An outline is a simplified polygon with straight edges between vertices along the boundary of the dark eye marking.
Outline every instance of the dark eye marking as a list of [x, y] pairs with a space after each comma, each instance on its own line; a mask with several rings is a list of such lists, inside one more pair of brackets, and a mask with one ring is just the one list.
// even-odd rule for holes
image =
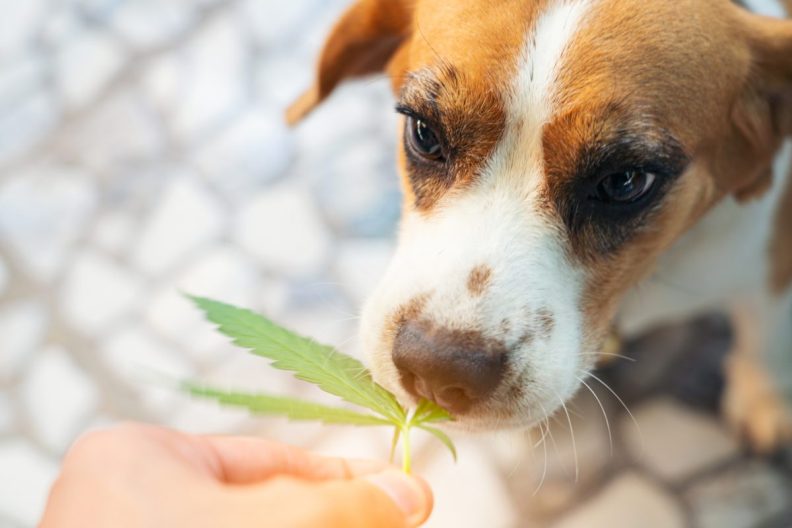
[[586, 247], [592, 248], [592, 240], [597, 242], [593, 245], [601, 253], [613, 252], [643, 227], [651, 222], [652, 214], [662, 203], [662, 199], [688, 166], [691, 159], [679, 142], [666, 132], [653, 130], [638, 132], [620, 131], [612, 139], [593, 142], [582, 147], [577, 156], [577, 163], [573, 166], [574, 174], [566, 179], [565, 189], [559, 191], [558, 207], [573, 240], [587, 239]]
[[505, 109], [500, 94], [496, 91], [483, 91], [474, 83], [468, 81], [464, 73], [447, 63], [409, 73], [401, 91], [396, 111], [405, 116], [402, 143], [403, 150], [406, 160], [406, 174], [415, 207], [419, 210], [428, 211], [452, 189], [462, 190], [477, 179], [487, 160], [498, 144], [505, 128]]
[[403, 138], [404, 150], [407, 160], [407, 168], [409, 181], [415, 197], [415, 204], [418, 209], [427, 209], [451, 188], [454, 182], [451, 152], [445, 135], [445, 131], [436, 121], [421, 114], [406, 105], [398, 105], [396, 111], [405, 116]]

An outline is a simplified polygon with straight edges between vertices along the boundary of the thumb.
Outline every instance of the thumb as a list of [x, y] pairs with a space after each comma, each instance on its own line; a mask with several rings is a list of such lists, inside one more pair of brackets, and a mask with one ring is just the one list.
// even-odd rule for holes
[[386, 495], [401, 511], [408, 527], [419, 526], [427, 520], [433, 508], [433, 495], [427, 483], [421, 478], [408, 475], [401, 471], [394, 469], [389, 469], [382, 472], [368, 475], [360, 479], [377, 488]]
[[329, 480], [318, 482], [299, 481], [282, 477], [276, 479], [271, 485], [279, 481], [282, 493], [276, 494], [285, 498], [290, 505], [294, 504], [297, 508], [290, 508], [291, 526], [321, 526], [325, 528], [367, 528], [374, 526], [381, 528], [413, 528], [423, 523], [431, 512], [433, 501], [431, 492], [427, 484], [421, 479], [407, 475], [395, 469], [387, 469], [381, 472], [350, 479]]

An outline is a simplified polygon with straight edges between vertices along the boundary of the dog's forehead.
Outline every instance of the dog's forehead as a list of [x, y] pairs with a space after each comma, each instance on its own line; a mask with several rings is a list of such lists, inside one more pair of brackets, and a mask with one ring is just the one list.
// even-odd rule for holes
[[579, 108], [589, 111], [619, 104], [636, 115], [648, 114], [666, 128], [675, 130], [685, 142], [694, 140], [712, 127], [714, 117], [722, 118], [724, 108], [730, 105], [740, 89], [746, 65], [749, 61], [748, 50], [739, 44], [739, 31], [735, 28], [728, 0], [594, 0], [586, 14], [586, 19], [568, 43], [556, 82], [559, 90], [558, 111], [562, 113]]
[[[604, 106], [613, 100], [655, 108], [657, 112], [694, 124], [700, 121], [691, 109], [705, 115], [708, 108], [701, 108], [701, 99], [713, 106], [733, 95], [729, 89], [739, 77], [741, 69], [733, 67], [734, 61], [747, 60], [734, 41], [734, 32], [727, 14], [728, 1], [723, 0], [503, 0], [495, 7], [483, 0], [422, 0], [417, 2], [411, 42], [401, 66], [405, 71], [431, 70], [442, 79], [449, 66], [463, 74], [456, 91], [463, 92], [438, 103], [449, 105], [495, 91], [503, 95], [515, 88], [515, 78], [526, 63], [523, 56], [528, 51], [541, 55], [536, 60], [553, 59], [553, 80], [558, 111], [575, 106]], [[555, 17], [552, 31], [541, 32], [542, 26]], [[559, 16], [575, 20], [557, 20]], [[703, 99], [704, 93], [713, 95]]]
[[594, 0], [505, 0], [495, 9], [481, 1], [440, 2], [436, 0], [425, 0], [417, 4], [412, 37], [406, 50], [393, 62], [391, 72], [395, 78], [402, 103], [441, 127], [452, 152], [453, 164], [446, 168], [447, 176], [419, 174], [415, 165], [402, 173], [409, 178], [406, 187], [410, 201], [420, 210], [430, 210], [453, 187], [460, 189], [470, 182], [478, 181], [486, 166], [504, 159], [495, 153], [502, 150], [507, 157], [515, 153], [536, 152], [540, 147], [541, 128], [552, 113], [554, 86], [567, 45], [574, 37]]
[[510, 58], [515, 58], [522, 46], [527, 32], [533, 25], [544, 7], [553, 0], [524, 1], [520, 0], [504, 0], [495, 7], [490, 3], [477, 0], [462, 0], [450, 2], [446, 0], [421, 0], [416, 7], [410, 60], [414, 68], [434, 64], [439, 60], [452, 64], [459, 69], [466, 71], [471, 78], [489, 77], [493, 81], [511, 70]]
[[726, 0], [503, 0], [496, 8], [481, 0], [419, 0], [416, 5], [412, 36], [390, 67], [403, 101], [444, 126], [456, 160], [444, 178], [407, 170], [405, 156], [401, 158], [409, 204], [427, 212], [454, 188], [459, 189], [476, 180], [499, 157], [509, 165], [531, 163], [518, 169], [524, 174], [546, 175], [549, 161], [557, 167], [573, 167], [575, 155], [592, 143], [618, 139], [627, 133], [651, 143], [666, 135], [693, 153], [712, 130], [723, 129], [732, 103], [742, 88], [742, 79], [751, 62], [748, 51], [736, 41], [732, 5]]

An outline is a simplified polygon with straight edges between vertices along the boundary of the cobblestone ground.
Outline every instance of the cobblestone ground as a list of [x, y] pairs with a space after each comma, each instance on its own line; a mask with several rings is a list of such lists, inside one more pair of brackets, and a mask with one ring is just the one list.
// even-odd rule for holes
[[[146, 420], [194, 431], [262, 433], [327, 453], [384, 458], [389, 440], [377, 432], [333, 430], [261, 420], [186, 399], [152, 385], [146, 369], [210, 380], [223, 385], [298, 393], [304, 388], [223, 343], [176, 292], [181, 289], [255, 307], [307, 334], [353, 351], [357, 309], [388, 260], [400, 202], [392, 152], [396, 128], [386, 81], [377, 80], [346, 87], [299, 128], [291, 132], [282, 125], [281, 110], [307, 83], [320, 42], [346, 0], [0, 0], [0, 419], [0, 527], [33, 527], [62, 454], [81, 431], [125, 419]], [[783, 456], [770, 462], [745, 456], [714, 415], [719, 388], [718, 366], [728, 342], [728, 329], [715, 317], [690, 326], [664, 330], [630, 345], [628, 353], [638, 360], [612, 363], [597, 375], [623, 397], [635, 416], [633, 422], [613, 395], [594, 379], [591, 385], [608, 414], [608, 428], [597, 400], [586, 390], [571, 407], [574, 441], [565, 418], [557, 420], [542, 444], [537, 433], [460, 438], [460, 462], [455, 466], [439, 445], [420, 439], [416, 465], [436, 489], [437, 510], [430, 527], [619, 527], [785, 528], [792, 526], [790, 464]]]

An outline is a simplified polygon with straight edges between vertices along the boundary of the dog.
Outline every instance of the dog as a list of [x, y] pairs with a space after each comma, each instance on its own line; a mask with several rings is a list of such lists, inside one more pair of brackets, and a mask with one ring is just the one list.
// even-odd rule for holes
[[531, 426], [556, 411], [577, 392], [599, 360], [612, 332], [628, 335], [705, 310], [722, 309], [732, 314], [736, 338], [726, 366], [725, 415], [758, 451], [773, 451], [792, 437], [792, 140], [792, 10], [792, 1], [776, 0], [356, 0], [336, 24], [322, 51], [314, 84], [287, 112], [287, 121], [297, 123], [347, 79], [385, 72], [390, 76], [401, 118], [398, 157], [404, 200], [396, 253], [381, 283], [364, 307], [360, 331], [376, 380], [406, 402], [429, 398], [451, 411], [460, 425], [475, 430]]

